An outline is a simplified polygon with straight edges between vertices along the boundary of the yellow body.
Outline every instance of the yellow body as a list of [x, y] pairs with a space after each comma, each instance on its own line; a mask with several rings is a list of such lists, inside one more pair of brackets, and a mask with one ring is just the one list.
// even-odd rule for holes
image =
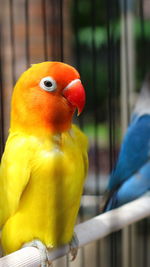
[[19, 132], [10, 132], [2, 159], [0, 170], [0, 224], [2, 231], [1, 241], [4, 253], [8, 254], [20, 248], [25, 243], [35, 239], [40, 239], [48, 248], [56, 247], [60, 245], [68, 243], [71, 239], [73, 235], [73, 230], [80, 203], [81, 196], [88, 163], [87, 156], [87, 140], [85, 136], [76, 126], [72, 126], [71, 130], [65, 132], [57, 135], [52, 135], [46, 138], [38, 137]]

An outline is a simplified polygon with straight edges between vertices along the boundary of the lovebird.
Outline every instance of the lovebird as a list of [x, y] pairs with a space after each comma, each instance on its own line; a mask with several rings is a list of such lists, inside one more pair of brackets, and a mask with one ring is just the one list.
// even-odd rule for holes
[[117, 163], [110, 176], [110, 177], [106, 193], [104, 196], [105, 203], [103, 207], [103, 211], [107, 211], [111, 210], [136, 199], [141, 196], [145, 193], [150, 190], [150, 72], [146, 78], [144, 82], [140, 93], [131, 116], [131, 122], [128, 128], [123, 141], [121, 147]]
[[77, 108], [79, 116], [85, 106], [85, 91], [80, 79], [80, 75], [74, 67], [64, 63], [47, 61], [33, 65], [21, 75], [14, 88], [11, 105], [10, 128], [8, 137], [2, 158], [0, 168], [0, 214], [1, 244], [4, 255], [11, 253], [25, 246], [37, 246], [42, 253], [42, 266], [49, 266], [47, 253], [48, 249], [54, 248], [72, 242], [74, 233], [74, 227], [79, 208], [84, 183], [88, 167], [88, 158], [87, 154], [88, 144], [87, 138], [81, 130], [76, 126], [72, 124], [72, 118]]

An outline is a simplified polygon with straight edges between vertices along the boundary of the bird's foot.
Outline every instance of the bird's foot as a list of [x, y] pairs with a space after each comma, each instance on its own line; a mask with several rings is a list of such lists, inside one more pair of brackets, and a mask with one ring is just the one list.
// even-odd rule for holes
[[69, 244], [71, 256], [72, 256], [71, 261], [74, 261], [76, 258], [78, 251], [79, 242], [77, 236], [75, 232], [73, 236], [73, 237], [70, 243]]
[[23, 247], [23, 248], [26, 247], [34, 247], [38, 248], [40, 253], [41, 259], [41, 267], [48, 267], [52, 266], [52, 262], [49, 261], [48, 256], [48, 251], [45, 245], [39, 240], [31, 240], [33, 241], [24, 244]]

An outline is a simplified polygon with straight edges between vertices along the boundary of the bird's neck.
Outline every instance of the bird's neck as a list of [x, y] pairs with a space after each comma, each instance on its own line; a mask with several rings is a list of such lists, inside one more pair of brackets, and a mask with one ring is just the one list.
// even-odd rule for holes
[[18, 116], [17, 113], [12, 112], [11, 117], [11, 119], [10, 130], [14, 132], [20, 132], [31, 135], [38, 136], [46, 136], [57, 135], [63, 132], [70, 130], [72, 122], [72, 119], [73, 113], [68, 115], [66, 119], [65, 118], [61, 118], [61, 115], [57, 116], [57, 114], [51, 118], [47, 118], [47, 119], [42, 117], [42, 113], [38, 114], [34, 114], [34, 116], [29, 114], [26, 116]]
[[34, 94], [29, 93], [22, 96], [15, 91], [12, 99], [11, 118], [11, 131], [20, 131], [24, 132], [28, 134], [37, 135], [48, 135], [61, 133], [67, 131], [71, 128], [72, 119], [75, 109], [72, 105], [71, 105], [63, 98], [57, 95], [53, 95], [49, 98], [44, 95], [37, 96]]

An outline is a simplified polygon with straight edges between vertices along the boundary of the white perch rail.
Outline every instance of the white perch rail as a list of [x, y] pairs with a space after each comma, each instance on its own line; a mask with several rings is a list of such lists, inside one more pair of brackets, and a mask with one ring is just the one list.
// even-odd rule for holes
[[[128, 225], [138, 221], [149, 216], [150, 214], [150, 195], [148, 193], [142, 197], [117, 209], [108, 212], [93, 218], [76, 226], [75, 229], [79, 242], [79, 247], [85, 246], [87, 244], [91, 242], [102, 238], [108, 235], [113, 232], [121, 229]], [[0, 267], [38, 267], [40, 264], [40, 254], [38, 248], [29, 247], [28, 248], [24, 248], [17, 251], [4, 257], [0, 258]], [[65, 255], [69, 252], [69, 247], [68, 245], [49, 252], [49, 259], [53, 261], [58, 258]]]

